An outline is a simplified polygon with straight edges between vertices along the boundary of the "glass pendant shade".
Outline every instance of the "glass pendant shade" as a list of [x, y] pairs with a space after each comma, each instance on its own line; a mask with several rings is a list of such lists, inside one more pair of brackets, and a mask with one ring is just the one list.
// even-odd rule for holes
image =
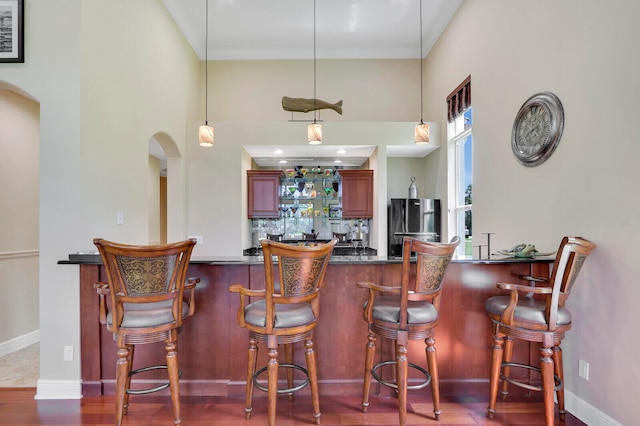
[[425, 144], [429, 143], [429, 125], [425, 123], [421, 120], [420, 124], [418, 124], [415, 128], [415, 144]]
[[322, 128], [320, 124], [315, 122], [313, 123], [308, 125], [308, 143], [312, 145], [317, 145], [322, 143]]
[[207, 147], [212, 147], [214, 142], [214, 128], [206, 124], [199, 127], [199, 142], [200, 146]]

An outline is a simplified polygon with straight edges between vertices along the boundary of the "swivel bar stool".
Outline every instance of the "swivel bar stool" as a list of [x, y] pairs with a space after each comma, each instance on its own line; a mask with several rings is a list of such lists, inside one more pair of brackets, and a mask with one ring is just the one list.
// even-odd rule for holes
[[[95, 284], [99, 297], [99, 320], [112, 332], [118, 348], [116, 368], [116, 412], [115, 425], [120, 426], [128, 408], [130, 394], [144, 394], [170, 388], [174, 419], [174, 424], [181, 424], [179, 389], [179, 379], [177, 338], [186, 317], [194, 314], [195, 308], [194, 291], [199, 278], [186, 278], [191, 253], [196, 243], [195, 239], [163, 245], [144, 246], [120, 244], [97, 238], [93, 240], [100, 253], [106, 274], [106, 282], [99, 282]], [[132, 371], [135, 345], [165, 342], [166, 365], [145, 367]], [[168, 382], [153, 388], [136, 390], [131, 389], [131, 377], [136, 374], [155, 369], [167, 369]]]
[[[508, 295], [494, 296], [486, 300], [485, 309], [492, 322], [493, 336], [492, 357], [490, 379], [490, 398], [487, 417], [493, 418], [499, 385], [499, 380], [503, 379], [502, 396], [506, 398], [509, 383], [530, 390], [543, 391], [546, 425], [554, 425], [554, 390], [557, 394], [559, 416], [563, 421], [565, 417], [562, 354], [560, 345], [565, 334], [571, 327], [571, 314], [565, 305], [577, 276], [586, 258], [596, 245], [580, 237], [564, 237], [559, 246], [550, 279], [526, 276], [521, 278], [540, 285], [522, 285], [506, 283], [497, 283], [498, 288], [510, 291]], [[513, 338], [540, 344], [540, 367], [512, 362]], [[510, 371], [512, 367], [523, 368], [541, 373], [542, 386], [511, 378]]]
[[[362, 410], [367, 412], [370, 387], [372, 377], [382, 384], [396, 389], [398, 394], [399, 425], [406, 425], [407, 409], [407, 389], [419, 389], [431, 383], [435, 419], [438, 420], [440, 415], [438, 373], [434, 333], [439, 317], [440, 302], [443, 278], [455, 250], [460, 243], [459, 237], [454, 237], [449, 244], [430, 243], [404, 236], [403, 243], [403, 252], [402, 273], [399, 286], [390, 286], [358, 281], [357, 285], [368, 290], [368, 297], [364, 307], [364, 318], [368, 323], [368, 342], [366, 348]], [[428, 371], [416, 364], [408, 363], [407, 348], [409, 340], [421, 340], [425, 340]], [[395, 340], [395, 360], [386, 361], [373, 365], [377, 336]], [[408, 366], [417, 369], [426, 377], [421, 384], [408, 385]], [[395, 365], [395, 383], [382, 378], [378, 371], [382, 366]], [[412, 261], [413, 253], [417, 257]]]
[[[277, 394], [290, 394], [309, 385], [316, 424], [320, 424], [320, 415], [317, 375], [313, 338], [313, 331], [319, 321], [319, 295], [324, 286], [324, 276], [333, 248], [338, 241], [334, 239], [328, 243], [314, 246], [296, 246], [270, 240], [262, 240], [262, 247], [264, 255], [265, 279], [265, 289], [249, 289], [237, 283], [229, 287], [229, 291], [240, 295], [240, 304], [237, 314], [238, 325], [249, 330], [249, 344], [247, 373], [245, 417], [249, 419], [252, 409], [252, 399], [254, 386], [268, 393], [268, 426], [275, 426]], [[306, 369], [293, 363], [293, 344], [304, 340], [306, 364]], [[256, 372], [257, 355], [259, 342], [268, 344], [268, 366]], [[278, 366], [287, 368], [287, 389], [278, 389]], [[304, 372], [306, 379], [294, 386], [293, 369]], [[278, 356], [279, 345], [284, 345], [286, 362], [279, 365]], [[267, 372], [267, 387], [261, 384], [257, 377], [265, 371]], [[247, 297], [260, 298], [247, 304]]]

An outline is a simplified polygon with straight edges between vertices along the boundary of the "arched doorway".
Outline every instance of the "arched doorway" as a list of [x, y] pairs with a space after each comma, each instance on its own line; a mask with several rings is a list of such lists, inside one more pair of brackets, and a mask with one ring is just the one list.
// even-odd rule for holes
[[[0, 289], [4, 297], [0, 298], [0, 357], [18, 353], [35, 345], [40, 341], [39, 322], [39, 155], [40, 133], [40, 103], [17, 87], [0, 81], [0, 180], [4, 183], [0, 187], [0, 203], [2, 207], [0, 215]], [[10, 382], [0, 382], [0, 386], [35, 387], [38, 376], [38, 351], [28, 351], [35, 356], [33, 367], [20, 376], [5, 376]], [[31, 381], [25, 381], [25, 375], [33, 376]], [[11, 367], [10, 375], [17, 371]], [[18, 355], [17, 360], [24, 358]]]
[[181, 157], [180, 153], [174, 141], [170, 136], [163, 132], [157, 132], [149, 140], [149, 243], [165, 243], [169, 241], [168, 221], [169, 209], [168, 207], [169, 199], [175, 199], [176, 195], [170, 193], [170, 189], [176, 185], [170, 185], [169, 179], [173, 179], [177, 175], [177, 171], [172, 169], [176, 167], [176, 162], [172, 161]]

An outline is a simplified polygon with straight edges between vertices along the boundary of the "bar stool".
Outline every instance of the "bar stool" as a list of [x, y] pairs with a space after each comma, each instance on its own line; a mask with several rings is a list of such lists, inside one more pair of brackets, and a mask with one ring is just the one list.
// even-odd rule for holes
[[[254, 386], [268, 394], [268, 425], [275, 425], [277, 394], [289, 394], [291, 399], [292, 393], [310, 385], [312, 402], [316, 424], [320, 424], [320, 415], [317, 376], [313, 337], [313, 331], [317, 324], [319, 313], [319, 296], [324, 284], [324, 277], [328, 263], [337, 240], [314, 246], [298, 246], [267, 240], [261, 241], [264, 254], [265, 280], [265, 289], [249, 289], [237, 283], [229, 287], [229, 291], [240, 295], [240, 304], [237, 314], [237, 320], [240, 326], [249, 330], [249, 341], [246, 392], [245, 418], [249, 420], [252, 409], [252, 399]], [[293, 344], [304, 340], [306, 364], [306, 369], [293, 363]], [[267, 344], [269, 358], [267, 366], [256, 372], [258, 342]], [[287, 368], [287, 389], [278, 389], [278, 366]], [[293, 369], [303, 372], [307, 379], [294, 386]], [[281, 365], [278, 361], [278, 345], [284, 345], [286, 362]], [[258, 376], [267, 371], [267, 387], [263, 386], [258, 380]], [[247, 305], [247, 297], [256, 297], [261, 298]]]
[[[509, 295], [490, 297], [485, 304], [485, 309], [492, 322], [493, 338], [488, 417], [492, 419], [495, 413], [495, 407], [500, 379], [502, 379], [502, 398], [506, 398], [509, 383], [524, 388], [543, 392], [546, 425], [554, 425], [554, 390], [557, 395], [559, 415], [563, 421], [565, 417], [562, 354], [560, 345], [565, 334], [571, 327], [571, 312], [564, 307], [576, 278], [586, 258], [596, 245], [580, 237], [564, 237], [559, 246], [550, 279], [526, 276], [521, 278], [535, 285], [522, 285], [498, 282], [497, 287], [509, 291]], [[527, 341], [540, 343], [540, 367], [512, 362], [513, 338]], [[523, 368], [540, 373], [542, 377], [542, 387], [509, 377], [511, 367]]]
[[[194, 291], [199, 278], [186, 278], [191, 253], [196, 243], [195, 239], [163, 245], [145, 246], [120, 244], [97, 238], [93, 240], [100, 253], [106, 274], [106, 282], [99, 282], [95, 285], [99, 298], [99, 319], [113, 335], [118, 347], [116, 370], [116, 412], [115, 425], [120, 426], [128, 408], [130, 394], [144, 394], [170, 388], [174, 419], [174, 424], [181, 424], [179, 389], [179, 378], [177, 337], [185, 318], [194, 314], [195, 308]], [[165, 341], [166, 365], [151, 366], [132, 370], [135, 345]], [[131, 377], [136, 374], [155, 369], [167, 369], [168, 382], [153, 388], [138, 390], [131, 389]], [[109, 304], [105, 299], [109, 296]]]
[[[440, 418], [438, 373], [434, 333], [435, 328], [438, 322], [443, 278], [455, 250], [460, 243], [459, 237], [454, 237], [449, 244], [429, 243], [407, 237], [403, 238], [403, 251], [402, 274], [399, 286], [390, 286], [358, 281], [357, 285], [368, 290], [368, 298], [364, 306], [364, 318], [368, 323], [368, 342], [366, 348], [362, 411], [366, 412], [369, 405], [369, 397], [371, 378], [386, 386], [396, 389], [398, 396], [399, 424], [406, 425], [407, 405], [407, 390], [423, 388], [431, 383], [435, 420]], [[409, 340], [420, 340], [425, 339], [428, 370], [407, 361], [407, 347]], [[395, 360], [386, 361], [373, 365], [377, 336], [395, 340]], [[408, 386], [408, 367], [416, 369], [426, 377], [422, 383]], [[387, 365], [395, 365], [395, 382], [384, 380], [377, 370]], [[410, 258], [415, 252], [416, 258], [414, 263]]]

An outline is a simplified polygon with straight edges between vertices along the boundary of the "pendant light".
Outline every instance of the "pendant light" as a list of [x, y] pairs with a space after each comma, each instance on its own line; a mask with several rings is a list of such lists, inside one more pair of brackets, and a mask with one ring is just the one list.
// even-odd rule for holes
[[414, 138], [415, 144], [425, 144], [429, 143], [429, 125], [423, 122], [423, 60], [422, 56], [423, 52], [423, 47], [422, 20], [422, 0], [418, 0], [420, 4], [420, 52], [419, 56], [420, 64], [420, 108], [421, 112], [420, 116], [421, 118], [420, 123], [415, 127]]
[[212, 147], [214, 142], [214, 128], [208, 125], [208, 12], [209, 0], [205, 0], [206, 4], [206, 12], [205, 14], [206, 18], [205, 39], [205, 124], [199, 127], [199, 145], [205, 147]]
[[317, 123], [316, 114], [317, 113], [316, 104], [317, 97], [316, 96], [316, 0], [314, 0], [313, 7], [314, 5], [313, 18], [314, 23], [313, 36], [313, 56], [314, 78], [314, 122], [308, 125], [308, 143], [312, 145], [317, 145], [322, 143], [322, 129], [321, 124]]

